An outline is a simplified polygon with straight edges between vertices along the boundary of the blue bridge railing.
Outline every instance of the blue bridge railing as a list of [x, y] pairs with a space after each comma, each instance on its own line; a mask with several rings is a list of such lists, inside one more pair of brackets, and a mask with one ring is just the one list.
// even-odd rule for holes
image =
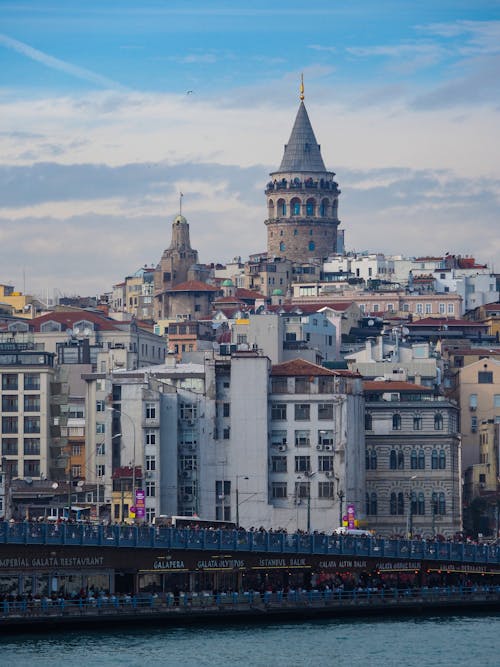
[[0, 522], [0, 544], [28, 544], [180, 549], [191, 550], [222, 550], [301, 554], [322, 554], [332, 556], [370, 557], [479, 563], [500, 563], [500, 546], [459, 542], [442, 542], [430, 540], [385, 539], [363, 536], [311, 534], [217, 529], [181, 529], [143, 525], [136, 526], [22, 522], [18, 523]]

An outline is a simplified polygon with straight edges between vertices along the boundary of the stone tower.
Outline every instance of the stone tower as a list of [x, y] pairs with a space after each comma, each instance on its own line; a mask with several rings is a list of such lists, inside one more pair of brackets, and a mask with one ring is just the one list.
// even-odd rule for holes
[[339, 189], [334, 179], [335, 173], [326, 170], [305, 106], [302, 84], [298, 111], [288, 144], [285, 145], [283, 158], [279, 170], [270, 174], [271, 180], [267, 185], [265, 193], [267, 198], [268, 217], [265, 223], [267, 227], [267, 247], [268, 257], [285, 257], [294, 262], [307, 262], [313, 259], [324, 259], [337, 250], [338, 205]]
[[189, 272], [191, 268], [198, 263], [198, 252], [192, 249], [190, 244], [189, 225], [185, 217], [179, 213], [174, 219], [172, 225], [172, 238], [170, 246], [164, 251], [160, 261], [155, 270], [154, 280], [155, 294], [155, 315], [158, 320], [167, 317], [168, 311], [168, 296], [167, 292], [177, 285], [186, 282], [190, 277]]

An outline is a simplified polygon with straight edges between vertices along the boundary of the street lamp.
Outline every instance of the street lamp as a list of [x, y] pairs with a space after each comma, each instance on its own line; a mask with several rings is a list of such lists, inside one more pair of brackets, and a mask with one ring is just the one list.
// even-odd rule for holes
[[235, 488], [236, 496], [236, 525], [238, 529], [240, 525], [239, 520], [239, 491], [238, 480], [241, 479], [248, 480], [249, 478], [248, 476], [242, 475], [236, 475], [236, 490]]
[[[126, 413], [120, 409], [110, 406], [109, 405], [106, 409], [110, 411], [115, 412], [126, 417], [129, 421], [131, 426], [133, 446], [132, 474], [132, 502], [135, 506], [136, 499], [135, 497], [136, 477], [136, 446], [135, 427], [135, 423], [128, 413]], [[118, 435], [122, 435], [121, 433]]]
[[412, 486], [411, 482], [418, 478], [417, 474], [410, 477], [409, 491], [407, 494], [409, 501], [408, 513], [407, 528], [407, 535], [408, 539], [412, 539], [413, 529], [413, 499]]
[[343, 527], [343, 502], [345, 495], [344, 491], [342, 489], [338, 489], [337, 494], [337, 496], [339, 500], [339, 527]]
[[[307, 532], [310, 533], [311, 531], [311, 485], [309, 481], [307, 497]], [[310, 479], [316, 475], [317, 471], [312, 472], [308, 471], [304, 471], [304, 476], [308, 479]], [[299, 475], [296, 479], [300, 480], [303, 478]]]

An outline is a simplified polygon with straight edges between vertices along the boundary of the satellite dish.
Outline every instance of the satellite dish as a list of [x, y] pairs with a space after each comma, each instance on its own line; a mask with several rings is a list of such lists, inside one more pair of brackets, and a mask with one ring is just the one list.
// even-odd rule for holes
[[403, 335], [405, 335], [405, 336], [409, 334], [410, 332], [410, 331], [407, 327], [403, 327], [402, 330]]
[[30, 477], [26, 477], [24, 481], [25, 481], [26, 484], [31, 485], [33, 483], [33, 479]]
[[51, 485], [52, 489], [56, 490], [58, 488], [59, 484], [57, 482], [53, 482], [55, 483], [51, 483], [53, 484]]
[[67, 328], [69, 329], [66, 329], [66, 335], [67, 333], [68, 337], [71, 337], [73, 334], [73, 330], [71, 328]]
[[91, 334], [91, 330], [90, 328], [86, 328], [84, 331], [84, 335], [87, 337], [89, 337]]
[[374, 325], [374, 323], [375, 323], [373, 319], [369, 319], [367, 323], [370, 327]]
[[84, 485], [85, 482], [83, 480], [79, 480], [77, 483], [77, 487], [81, 489]]
[[76, 336], [77, 335], [80, 333], [80, 329], [78, 327], [74, 327], [73, 332]]

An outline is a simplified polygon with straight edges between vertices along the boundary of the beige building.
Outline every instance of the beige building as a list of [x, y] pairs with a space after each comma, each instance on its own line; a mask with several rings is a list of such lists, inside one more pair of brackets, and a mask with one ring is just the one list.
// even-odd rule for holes
[[461, 368], [458, 377], [458, 385], [454, 391], [459, 401], [461, 414], [462, 452], [462, 463], [464, 471], [471, 466], [481, 462], [480, 429], [482, 421], [494, 420], [492, 421], [500, 424], [500, 361], [490, 357], [486, 356]]

